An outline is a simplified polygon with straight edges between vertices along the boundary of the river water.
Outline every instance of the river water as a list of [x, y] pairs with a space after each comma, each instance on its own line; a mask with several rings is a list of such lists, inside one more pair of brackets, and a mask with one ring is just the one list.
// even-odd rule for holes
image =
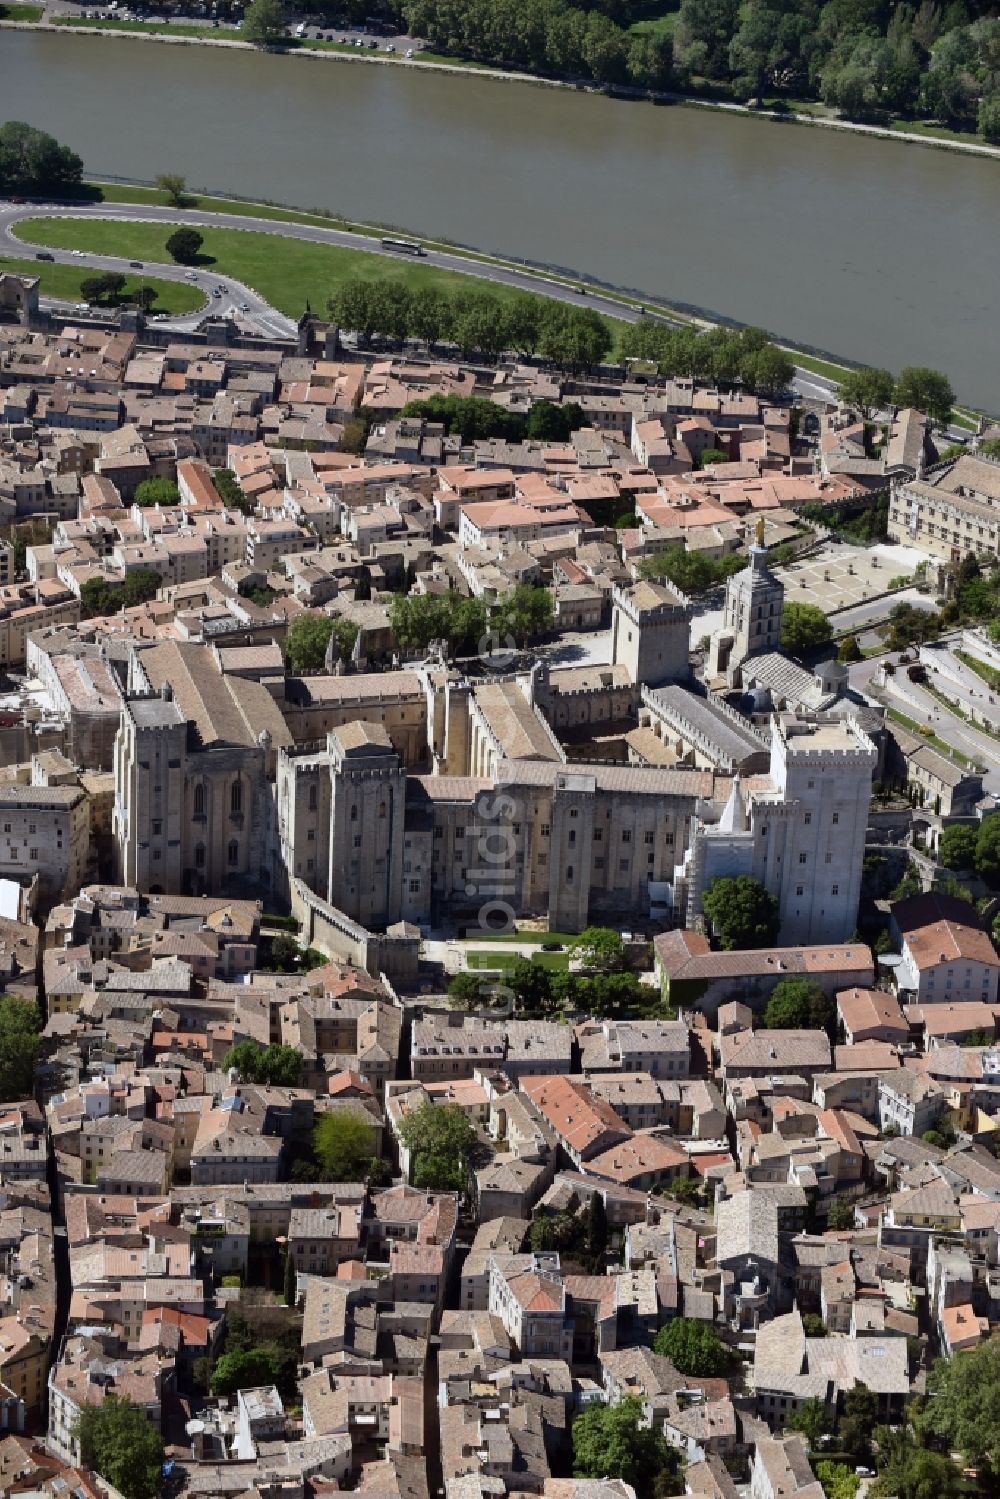
[[694, 109], [664, 107], [468, 76], [106, 38], [0, 31], [0, 118], [21, 118], [46, 129], [81, 152], [88, 171], [149, 180], [162, 170], [182, 171], [192, 186], [314, 206], [580, 272], [617, 285], [766, 327], [779, 336], [857, 360], [885, 365], [928, 364], [949, 372], [960, 399], [1000, 413], [1000, 162], [898, 143]]

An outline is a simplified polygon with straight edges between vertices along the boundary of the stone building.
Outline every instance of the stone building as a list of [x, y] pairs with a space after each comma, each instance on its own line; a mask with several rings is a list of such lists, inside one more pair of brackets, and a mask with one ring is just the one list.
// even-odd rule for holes
[[807, 719], [776, 715], [772, 721], [771, 763], [767, 784], [745, 791], [738, 775], [732, 782], [728, 801], [712, 815], [711, 807], [701, 808], [701, 821], [680, 877], [688, 926], [700, 916], [703, 891], [718, 877], [750, 875], [778, 897], [781, 923], [779, 940], [785, 945], [843, 941], [856, 924], [872, 775], [878, 756], [874, 745], [856, 722], [817, 715]]
[[119, 883], [152, 893], [268, 895], [274, 886], [275, 845], [274, 776], [275, 750], [290, 744], [290, 735], [272, 697], [260, 683], [219, 673], [209, 647], [171, 642], [132, 654], [128, 686], [115, 745], [115, 797], [113, 828], [117, 847]]
[[[767, 570], [766, 551], [759, 539], [749, 550], [750, 565], [730, 578], [726, 588], [723, 627], [713, 635], [706, 675], [709, 682], [724, 677], [730, 686], [740, 681], [740, 667], [750, 656], [777, 651], [780, 645], [784, 592], [783, 585]], [[758, 532], [758, 539], [763, 531], [762, 524]]]
[[690, 678], [689, 637], [692, 606], [685, 596], [668, 584], [642, 581], [628, 591], [616, 588], [613, 593], [611, 664], [626, 666], [634, 684], [657, 686], [670, 681], [686, 681]]
[[90, 823], [85, 790], [78, 786], [30, 786], [0, 781], [0, 877], [28, 884], [37, 876], [42, 884], [45, 899], [51, 901], [77, 893], [84, 879], [90, 851]]

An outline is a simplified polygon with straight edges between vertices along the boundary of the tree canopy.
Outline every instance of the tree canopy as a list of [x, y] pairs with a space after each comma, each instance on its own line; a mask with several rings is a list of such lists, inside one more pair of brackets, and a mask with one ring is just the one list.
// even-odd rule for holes
[[463, 1110], [456, 1104], [439, 1105], [428, 1100], [403, 1118], [399, 1128], [400, 1137], [412, 1156], [412, 1179], [416, 1186], [429, 1190], [464, 1191], [467, 1185], [469, 1162], [476, 1139], [475, 1130]]
[[592, 926], [586, 928], [574, 940], [570, 946], [570, 956], [586, 970], [607, 973], [623, 970], [625, 960], [624, 943], [620, 933], [614, 929]]
[[708, 1323], [695, 1318], [675, 1317], [657, 1331], [654, 1343], [655, 1352], [670, 1359], [682, 1374], [701, 1378], [724, 1376], [732, 1361], [731, 1354]]
[[359, 1181], [365, 1179], [375, 1155], [375, 1133], [373, 1125], [367, 1122], [359, 1110], [338, 1109], [323, 1114], [316, 1122], [313, 1133], [313, 1152], [324, 1179], [335, 1182]]
[[211, 1378], [211, 1393], [216, 1396], [228, 1396], [241, 1389], [249, 1389], [275, 1384], [279, 1374], [278, 1361], [273, 1351], [266, 1347], [257, 1347], [226, 1352], [220, 1356], [214, 1367]]
[[975, 863], [978, 839], [978, 828], [961, 824], [955, 824], [945, 828], [941, 835], [939, 849], [940, 862], [950, 869], [965, 870], [973, 868]]
[[47, 133], [22, 121], [8, 121], [0, 127], [0, 192], [20, 194], [50, 193], [57, 196], [70, 196], [82, 186], [83, 163], [79, 156]]
[[235, 1069], [242, 1081], [270, 1086], [295, 1087], [300, 1083], [302, 1067], [302, 1054], [291, 1046], [274, 1044], [264, 1047], [249, 1039], [238, 1042], [228, 1050], [223, 1060], [224, 1070]]
[[150, 478], [142, 481], [137, 485], [134, 496], [134, 502], [141, 508], [153, 507], [157, 505], [164, 507], [174, 507], [180, 504], [180, 492], [176, 482], [165, 478]]
[[[396, 340], [416, 338], [432, 343], [448, 342], [491, 357], [507, 350], [538, 354], [568, 368], [586, 368], [601, 362], [612, 349], [612, 334], [608, 322], [589, 307], [577, 307], [527, 293], [510, 299], [473, 286], [448, 293], [431, 287], [411, 290], [402, 283], [386, 278], [375, 280], [356, 278], [343, 282], [328, 303], [331, 317], [341, 326], [367, 339], [377, 335]], [[437, 398], [418, 403], [415, 413], [446, 421], [467, 440], [481, 435], [521, 435], [521, 426], [485, 409], [493, 402], [469, 404], [458, 398]]]
[[666, 578], [685, 594], [696, 596], [716, 587], [747, 565], [747, 557], [741, 553], [734, 553], [720, 559], [711, 558], [700, 552], [690, 552], [682, 545], [674, 545], [641, 559], [637, 567], [641, 577], [657, 579]]
[[272, 46], [284, 39], [286, 35], [286, 27], [282, 0], [252, 0], [245, 13], [242, 33], [245, 40], [263, 47]]
[[770, 1029], [831, 1029], [835, 1019], [836, 1010], [834, 1002], [813, 979], [798, 977], [789, 977], [780, 981], [771, 993], [764, 1014], [764, 1026]]
[[[204, 240], [202, 235], [195, 229], [188, 227], [181, 227], [168, 237], [165, 248], [175, 261], [181, 264], [192, 265], [197, 262]], [[265, 0], [258, 0], [258, 3], [265, 3]]]
[[288, 669], [295, 674], [300, 674], [320, 671], [324, 666], [328, 644], [335, 631], [335, 623], [332, 617], [316, 611], [308, 611], [297, 616], [288, 628], [285, 641], [285, 655]]
[[869, 367], [864, 367], [847, 372], [838, 387], [838, 397], [844, 404], [857, 408], [865, 420], [871, 420], [875, 413], [888, 407], [893, 399], [895, 384], [892, 374], [887, 370]]
[[901, 370], [896, 380], [895, 401], [898, 406], [916, 408], [943, 425], [949, 421], [955, 397], [952, 387], [946, 376], [937, 371], [923, 367], [908, 367]]
[[84, 1404], [76, 1429], [84, 1464], [92, 1467], [127, 1499], [153, 1499], [158, 1492], [164, 1453], [162, 1436], [141, 1407], [113, 1392], [107, 1392], [99, 1405]]
[[975, 1348], [957, 1353], [950, 1359], [939, 1359], [930, 1370], [928, 1384], [930, 1396], [916, 1419], [917, 1431], [927, 1437], [940, 1440], [963, 1454], [969, 1464], [978, 1468], [990, 1481], [1000, 1477], [1000, 1336], [995, 1334]]
[[41, 1016], [37, 1005], [32, 1001], [12, 995], [0, 996], [0, 1102], [16, 1101], [31, 1097], [34, 1069], [41, 1046]]
[[620, 1478], [641, 1492], [648, 1493], [657, 1473], [676, 1468], [676, 1456], [668, 1446], [660, 1429], [646, 1426], [641, 1400], [629, 1395], [615, 1405], [593, 1404], [574, 1419], [572, 1430], [574, 1476], [581, 1478]]
[[704, 892], [702, 906], [718, 945], [727, 950], [764, 947], [772, 944], [777, 937], [779, 926], [778, 900], [758, 881], [750, 876], [727, 877], [715, 879]]
[[791, 657], [800, 658], [826, 644], [832, 639], [833, 627], [827, 615], [816, 605], [794, 602], [785, 602], [782, 614], [781, 635], [781, 646]]

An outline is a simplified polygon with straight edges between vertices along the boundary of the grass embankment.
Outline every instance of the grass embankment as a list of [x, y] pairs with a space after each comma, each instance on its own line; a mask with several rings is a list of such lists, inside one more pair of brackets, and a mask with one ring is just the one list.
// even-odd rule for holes
[[4, 5], [0, 4], [0, 21], [11, 21], [36, 23], [41, 20], [44, 12], [44, 7], [40, 5], [28, 4], [10, 4]]
[[963, 650], [957, 649], [952, 654], [978, 676], [994, 691], [1000, 690], [1000, 671], [970, 653]]
[[[100, 273], [93, 270], [26, 259], [0, 257], [0, 271], [22, 276], [37, 276], [40, 281], [40, 294], [44, 296], [78, 302], [82, 301], [81, 281]], [[126, 304], [141, 286], [155, 289], [159, 295], [151, 310], [179, 314], [193, 311], [203, 305], [204, 300], [200, 292], [187, 284], [159, 279], [130, 276], [120, 301]]]
[[893, 707], [886, 707], [889, 718], [915, 734], [926, 740], [929, 745], [967, 766], [973, 764], [972, 760], [953, 746], [946, 743], [932, 732], [927, 733], [927, 726], [922, 725]]
[[[202, 228], [201, 264], [245, 283], [288, 317], [299, 318], [307, 302], [316, 309], [325, 308], [328, 298], [346, 281], [356, 279], [397, 281], [414, 290], [431, 285], [444, 292], [467, 291], [475, 279], [463, 274], [431, 267], [414, 260], [375, 255], [370, 252], [315, 244], [255, 230]], [[96, 253], [155, 263], [171, 263], [165, 244], [173, 230], [173, 225], [88, 219], [39, 219], [21, 220], [17, 233], [28, 242], [66, 249], [79, 248]], [[500, 301], [509, 301], [521, 294], [516, 288], [491, 282], [487, 290]], [[621, 325], [609, 319], [615, 332]]]
[[52, 18], [55, 25], [69, 27], [83, 27], [105, 31], [145, 34], [168, 34], [187, 38], [238, 41], [242, 40], [241, 32], [234, 28], [215, 27], [181, 23], [132, 21], [112, 19], [107, 20], [77, 16], [57, 16]]

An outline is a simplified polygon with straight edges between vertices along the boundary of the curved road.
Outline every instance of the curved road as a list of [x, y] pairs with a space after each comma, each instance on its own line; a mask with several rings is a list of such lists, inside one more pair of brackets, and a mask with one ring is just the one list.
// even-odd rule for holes
[[[0, 239], [19, 257], [36, 251], [13, 232], [19, 220], [43, 217], [113, 220], [245, 230], [385, 256], [398, 261], [399, 253], [383, 250], [378, 236], [287, 221], [164, 206], [106, 203], [71, 207], [59, 202], [18, 205], [0, 202]], [[427, 249], [421, 264], [544, 295], [571, 305], [587, 307], [631, 323], [643, 316], [636, 308], [590, 287], [583, 293], [574, 285], [547, 278], [544, 273], [494, 264], [456, 251]], [[232, 278], [199, 270], [186, 277], [184, 268], [158, 262], [145, 264], [152, 277], [186, 281], [201, 288], [216, 315], [236, 315], [268, 337], [289, 337], [296, 324], [268, 304], [259, 294]], [[51, 249], [56, 263], [82, 265], [97, 269], [129, 271], [131, 262], [124, 258]], [[797, 370], [796, 390], [807, 397], [828, 398], [836, 384], [801, 368]], [[189, 315], [158, 318], [159, 323], [183, 331], [193, 330], [209, 308]], [[661, 314], [648, 313], [656, 321], [682, 326]], [[211, 297], [214, 286], [223, 287], [223, 297]]]

